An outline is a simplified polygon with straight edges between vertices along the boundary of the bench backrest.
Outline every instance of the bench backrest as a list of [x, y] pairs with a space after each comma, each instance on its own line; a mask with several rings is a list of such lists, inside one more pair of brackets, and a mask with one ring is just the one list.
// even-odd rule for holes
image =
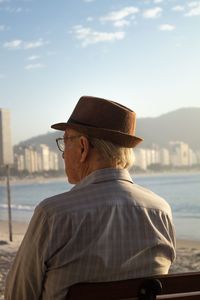
[[74, 285], [70, 288], [67, 296], [67, 300], [79, 300], [83, 299], [92, 300], [151, 300], [159, 299], [180, 300], [200, 300], [200, 272], [196, 272], [192, 273], [172, 274], [143, 278], [129, 279], [127, 280], [110, 282], [90, 283], [79, 283]]

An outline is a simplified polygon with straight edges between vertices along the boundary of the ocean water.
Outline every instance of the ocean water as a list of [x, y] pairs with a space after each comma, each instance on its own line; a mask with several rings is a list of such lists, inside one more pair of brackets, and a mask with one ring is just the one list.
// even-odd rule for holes
[[[134, 182], [150, 189], [166, 199], [172, 209], [176, 232], [178, 238], [196, 240], [200, 240], [200, 173], [187, 173], [183, 174], [143, 175], [133, 175]], [[65, 179], [55, 179], [48, 182], [43, 181], [31, 183], [11, 183], [12, 219], [16, 221], [29, 221], [33, 213], [35, 207], [39, 202], [48, 197], [56, 194], [64, 192], [70, 189], [73, 185], [68, 184]], [[7, 220], [7, 201], [6, 186], [0, 184], [0, 220]]]

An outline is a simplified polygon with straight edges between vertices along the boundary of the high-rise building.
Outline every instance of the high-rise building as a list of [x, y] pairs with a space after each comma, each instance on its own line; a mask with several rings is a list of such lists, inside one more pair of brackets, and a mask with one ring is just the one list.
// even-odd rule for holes
[[13, 149], [11, 139], [11, 129], [10, 116], [10, 112], [9, 110], [0, 108], [0, 165], [8, 165], [13, 163]]
[[165, 148], [161, 148], [159, 152], [160, 158], [160, 164], [164, 166], [169, 166], [170, 164], [170, 155], [169, 150]]
[[140, 148], [136, 148], [134, 151], [134, 156], [135, 158], [134, 165], [139, 167], [143, 170], [146, 170], [147, 168], [146, 153], [146, 149]]
[[48, 146], [44, 144], [39, 144], [37, 148], [37, 152], [39, 153], [40, 159], [40, 163], [43, 165], [41, 166], [43, 171], [49, 171], [50, 167], [49, 162], [49, 153], [50, 151]]
[[188, 166], [189, 164], [189, 145], [183, 142], [179, 141], [174, 141], [170, 142], [170, 149], [171, 163], [172, 165], [177, 167], [182, 166]]

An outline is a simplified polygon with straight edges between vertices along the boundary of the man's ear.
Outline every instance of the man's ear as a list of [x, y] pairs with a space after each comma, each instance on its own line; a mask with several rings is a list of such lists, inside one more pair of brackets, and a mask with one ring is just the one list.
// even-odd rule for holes
[[81, 156], [80, 162], [83, 162], [81, 163], [85, 162], [88, 156], [90, 148], [90, 145], [88, 139], [86, 137], [82, 136], [79, 141], [80, 142], [80, 146]]

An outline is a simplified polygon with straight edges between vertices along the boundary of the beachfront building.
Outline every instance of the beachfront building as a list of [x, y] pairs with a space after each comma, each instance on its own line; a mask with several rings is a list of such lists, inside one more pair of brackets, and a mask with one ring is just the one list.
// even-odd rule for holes
[[189, 148], [189, 153], [188, 162], [189, 166], [193, 166], [197, 164], [198, 163], [196, 154], [195, 153], [192, 149]]
[[21, 171], [25, 170], [25, 163], [24, 156], [21, 154], [16, 154], [15, 152], [14, 157], [14, 164], [17, 170], [21, 172]]
[[49, 171], [50, 169], [50, 150], [48, 146], [44, 144], [39, 144], [41, 145], [37, 146], [37, 151], [39, 158], [39, 164], [38, 168], [42, 171]]
[[37, 170], [37, 154], [35, 150], [30, 146], [30, 147], [24, 149], [25, 163], [25, 169], [30, 173], [36, 172]]
[[196, 150], [198, 151], [195, 151], [195, 155], [197, 162], [198, 165], [200, 165], [200, 150]]
[[143, 170], [146, 170], [147, 168], [146, 153], [146, 149], [140, 148], [135, 148], [134, 151], [134, 166], [136, 166]]
[[155, 144], [152, 148], [143, 148], [137, 147], [139, 148], [134, 149], [134, 153], [135, 159], [134, 165], [138, 167], [143, 170], [145, 170], [152, 165], [158, 165], [168, 167], [166, 166], [179, 167], [188, 167], [193, 166], [197, 164], [200, 164], [200, 151], [193, 151], [189, 146], [189, 145], [183, 142], [170, 142], [169, 147], [169, 149], [165, 148], [159, 148], [157, 145], [155, 148]]
[[146, 160], [147, 166], [149, 166], [153, 164], [159, 164], [160, 162], [159, 148], [155, 147], [155, 146], [154, 144], [153, 148], [149, 149], [146, 149]]
[[35, 150], [32, 146], [21, 146], [19, 147], [18, 147], [16, 152], [15, 153], [15, 165], [17, 170], [20, 171], [28, 171], [29, 173], [33, 173], [38, 171], [37, 165], [37, 161], [38, 159], [37, 154]]
[[47, 145], [41, 144], [34, 147], [33, 145], [25, 146], [18, 146], [15, 150], [15, 165], [17, 170], [20, 171], [26, 171], [29, 173], [41, 172], [53, 170], [57, 170], [59, 169], [58, 162], [58, 154], [53, 151], [51, 151]]
[[13, 149], [11, 139], [11, 128], [10, 111], [6, 109], [0, 108], [0, 165], [8, 165], [13, 164]]
[[173, 141], [175, 142], [170, 142], [169, 147], [170, 145], [170, 151], [171, 165], [176, 167], [185, 166], [189, 166], [189, 145], [183, 142], [177, 141]]
[[161, 148], [159, 151], [159, 161], [162, 166], [169, 166], [170, 164], [170, 156], [169, 149], [165, 148]]
[[50, 151], [49, 154], [49, 168], [50, 170], [54, 170], [58, 171], [59, 169], [58, 154], [52, 151]]
[[135, 158], [135, 162], [134, 165], [142, 169], [142, 170], [146, 170], [150, 165], [160, 164], [161, 165], [165, 165], [169, 164], [169, 151], [166, 150], [168, 149], [159, 149], [159, 147], [154, 145], [152, 149], [148, 148], [147, 149], [143, 148], [136, 148], [134, 151]]

